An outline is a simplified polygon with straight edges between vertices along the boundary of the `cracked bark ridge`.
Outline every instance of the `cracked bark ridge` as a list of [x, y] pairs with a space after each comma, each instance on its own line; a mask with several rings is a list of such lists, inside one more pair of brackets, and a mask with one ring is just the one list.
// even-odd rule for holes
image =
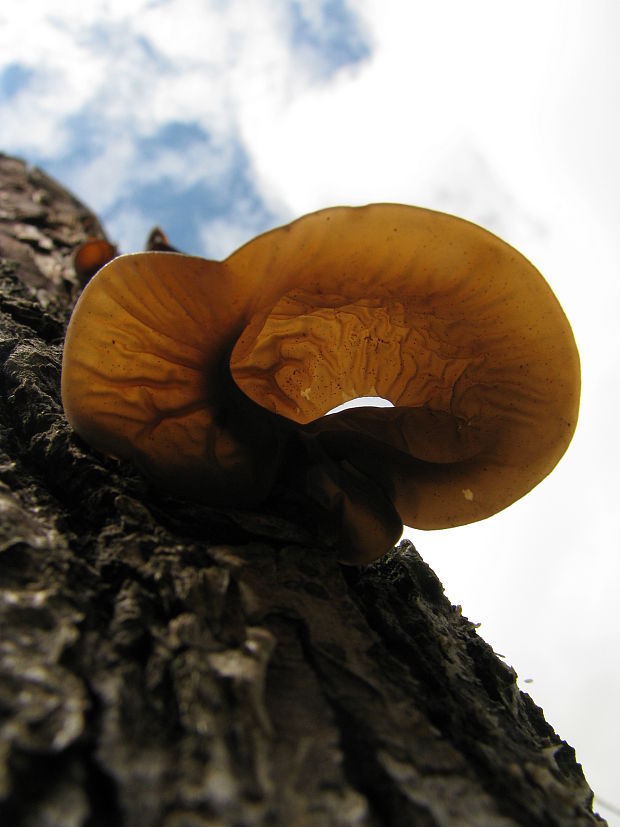
[[259, 513], [192, 506], [158, 494], [128, 465], [95, 454], [73, 435], [63, 416], [59, 388], [63, 329], [75, 290], [70, 264], [74, 245], [101, 229], [94, 215], [47, 176], [17, 160], [0, 155], [0, 311], [0, 625], [0, 823], [8, 825], [186, 827], [237, 825], [363, 826], [438, 825], [586, 825], [605, 822], [591, 812], [592, 795], [571, 747], [556, 735], [530, 697], [516, 689], [515, 676], [444, 596], [441, 584], [408, 542], [369, 567], [346, 570], [313, 544], [306, 531], [284, 513]]

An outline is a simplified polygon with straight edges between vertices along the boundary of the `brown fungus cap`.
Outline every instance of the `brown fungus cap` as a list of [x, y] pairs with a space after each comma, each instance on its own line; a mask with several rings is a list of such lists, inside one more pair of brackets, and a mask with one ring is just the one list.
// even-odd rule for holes
[[98, 270], [119, 254], [117, 248], [105, 239], [99, 238], [90, 238], [78, 247], [74, 254], [73, 261], [75, 273], [81, 286], [85, 286]]
[[[74, 429], [98, 449], [132, 459], [157, 482], [206, 501], [259, 502], [282, 471], [281, 447], [293, 429], [319, 446], [302, 475], [310, 497], [341, 516], [344, 537], [360, 541], [355, 519], [365, 525], [370, 505], [383, 497], [375, 523], [391, 523], [384, 539], [370, 530], [366, 548], [358, 554], [342, 554], [348, 561], [365, 562], [383, 553], [394, 534], [393, 506], [405, 523], [423, 529], [442, 528], [480, 520], [502, 509], [530, 490], [552, 470], [569, 444], [577, 422], [580, 385], [579, 359], [570, 326], [555, 296], [533, 265], [506, 243], [473, 224], [445, 214], [402, 205], [380, 204], [365, 207], [324, 209], [254, 239], [220, 263], [169, 253], [146, 253], [116, 258], [94, 277], [77, 304], [67, 333], [62, 384], [64, 408]], [[391, 401], [395, 408], [364, 408], [323, 416], [344, 401], [375, 394]]]
[[66, 335], [62, 372], [62, 398], [66, 416], [76, 432], [94, 447], [112, 455], [133, 460], [154, 482], [183, 496], [217, 502], [249, 499], [246, 490], [261, 481], [252, 477], [253, 462], [246, 456], [247, 448], [236, 439], [229, 426], [236, 413], [226, 387], [237, 390], [222, 368], [232, 344], [242, 329], [242, 316], [227, 269], [220, 263], [174, 253], [148, 252], [121, 256], [100, 270], [85, 288], [73, 312]]

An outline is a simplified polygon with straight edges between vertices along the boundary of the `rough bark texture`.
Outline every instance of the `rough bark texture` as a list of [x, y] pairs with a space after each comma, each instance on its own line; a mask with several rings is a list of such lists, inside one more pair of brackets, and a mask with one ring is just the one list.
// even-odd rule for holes
[[156, 494], [130, 466], [96, 455], [73, 435], [62, 413], [59, 388], [63, 329], [73, 301], [71, 250], [89, 234], [102, 233], [96, 218], [54, 181], [14, 159], [0, 156], [0, 587], [0, 824], [12, 825], [183, 827], [210, 825], [528, 825], [585, 825], [603, 822], [591, 812], [592, 796], [571, 748], [556, 735], [532, 700], [516, 688], [515, 676], [444, 596], [441, 584], [408, 542], [374, 565], [347, 570], [313, 544], [306, 531], [283, 515], [199, 508]]

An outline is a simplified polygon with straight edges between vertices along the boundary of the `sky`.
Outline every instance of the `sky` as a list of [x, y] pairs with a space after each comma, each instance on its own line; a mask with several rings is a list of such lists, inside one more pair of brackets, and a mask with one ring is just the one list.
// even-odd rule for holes
[[471, 526], [436, 532], [405, 531], [445, 585], [447, 596], [480, 626], [479, 633], [518, 671], [520, 687], [530, 693], [561, 737], [575, 747], [603, 815], [616, 826], [620, 821], [604, 804], [620, 805], [620, 767], [618, 760], [620, 677], [620, 509], [616, 491], [620, 459], [615, 412], [620, 402], [619, 254], [620, 198], [620, 4], [615, 0], [340, 0], [116, 0], [23, 1], [0, 6], [0, 150], [38, 164], [69, 187], [102, 218], [110, 237], [127, 253], [142, 248], [149, 229], [157, 223], [183, 251], [220, 259], [260, 232], [325, 206], [390, 201], [429, 207], [463, 216], [498, 234], [528, 257], [548, 280], [570, 319], [581, 355], [583, 382], [580, 423], [570, 448], [553, 473], [530, 494], [500, 514]]

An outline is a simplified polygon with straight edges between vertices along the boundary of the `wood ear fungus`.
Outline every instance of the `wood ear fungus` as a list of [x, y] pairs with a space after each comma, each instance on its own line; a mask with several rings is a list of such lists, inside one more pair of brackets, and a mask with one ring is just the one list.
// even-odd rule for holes
[[107, 263], [117, 256], [118, 252], [117, 248], [105, 239], [99, 238], [90, 238], [78, 247], [73, 256], [73, 266], [80, 285], [84, 287], [96, 273], [100, 269]]
[[[208, 503], [257, 504], [280, 483], [297, 489], [339, 531], [339, 558], [350, 563], [370, 562], [391, 547], [404, 523], [423, 529], [445, 528], [486, 518], [523, 496], [552, 470], [568, 446], [577, 422], [580, 387], [579, 359], [571, 328], [554, 294], [536, 268], [508, 244], [474, 224], [442, 213], [402, 205], [378, 204], [365, 207], [325, 209], [255, 238], [221, 263], [162, 251], [116, 257], [93, 277], [78, 301], [67, 332], [62, 373], [63, 404], [71, 425], [97, 449], [133, 460], [156, 484]], [[337, 404], [363, 396], [381, 396], [393, 402], [394, 408], [357, 408], [326, 416]]]

